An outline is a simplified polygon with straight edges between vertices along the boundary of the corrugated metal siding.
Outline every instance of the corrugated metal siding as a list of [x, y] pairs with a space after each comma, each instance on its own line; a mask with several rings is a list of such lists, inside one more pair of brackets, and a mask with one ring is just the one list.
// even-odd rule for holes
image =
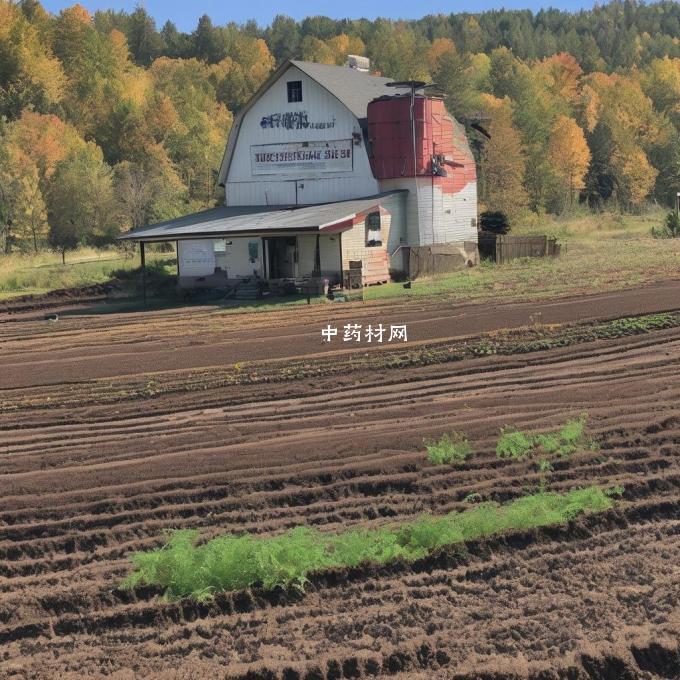
[[[290, 67], [255, 104], [247, 113], [243, 119], [226, 183], [226, 200], [228, 205], [269, 205], [295, 203], [295, 175], [265, 176], [253, 176], [251, 165], [251, 145], [351, 139], [354, 133], [362, 133], [357, 118], [332, 95], [296, 67]], [[378, 184], [371, 171], [363, 139], [361, 144], [353, 145], [353, 170], [345, 172], [321, 173], [316, 177], [300, 179], [297, 189], [297, 203], [308, 204], [367, 196], [378, 192]], [[307, 111], [311, 122], [326, 122], [334, 120], [334, 127], [325, 129], [310, 129], [263, 128], [260, 124], [263, 117], [276, 113]], [[290, 103], [287, 99], [287, 82], [291, 80], [302, 80], [303, 102]]]

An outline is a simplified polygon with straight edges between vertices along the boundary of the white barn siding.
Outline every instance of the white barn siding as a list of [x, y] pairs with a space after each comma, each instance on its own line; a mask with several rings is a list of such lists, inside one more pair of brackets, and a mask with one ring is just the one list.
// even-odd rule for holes
[[439, 186], [433, 186], [431, 177], [418, 177], [380, 180], [381, 192], [402, 188], [409, 189], [405, 213], [406, 213], [405, 242], [414, 246], [467, 241], [477, 241], [477, 191], [476, 182], [470, 182], [458, 193], [451, 194], [442, 192]]
[[[296, 67], [292, 66], [261, 96], [243, 117], [225, 183], [226, 205], [267, 205], [310, 204], [348, 199], [379, 193], [378, 181], [373, 177], [362, 135], [360, 144], [352, 144], [353, 166], [351, 171], [322, 172], [270, 175], [253, 174], [251, 163], [251, 146], [282, 143], [345, 140], [353, 139], [353, 133], [362, 134], [358, 119], [335, 97]], [[306, 111], [311, 123], [335, 121], [333, 127], [322, 129], [309, 128], [289, 130], [283, 127], [263, 128], [260, 123], [263, 117], [273, 114]], [[302, 102], [288, 103], [287, 81], [302, 81]]]
[[[227, 277], [232, 279], [241, 277], [250, 276], [255, 272], [262, 276], [263, 255], [262, 250], [262, 240], [258, 237], [236, 237], [226, 240], [232, 243], [226, 246], [226, 252], [214, 252], [215, 239], [194, 239], [178, 241], [178, 265], [180, 277], [199, 277], [212, 275], [216, 267], [220, 267], [225, 273]], [[258, 241], [258, 257], [254, 263], [250, 262], [248, 245], [250, 241]]]

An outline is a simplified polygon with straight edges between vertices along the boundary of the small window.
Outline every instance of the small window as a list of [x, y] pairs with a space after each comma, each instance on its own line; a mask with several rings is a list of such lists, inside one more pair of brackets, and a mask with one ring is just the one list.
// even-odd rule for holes
[[366, 219], [366, 247], [372, 247], [381, 246], [382, 244], [380, 212], [371, 212]]
[[214, 239], [213, 241], [214, 249], [215, 254], [223, 254], [228, 252], [232, 242], [224, 239]]
[[302, 101], [302, 81], [291, 81], [287, 83], [288, 101], [289, 103], [298, 102]]

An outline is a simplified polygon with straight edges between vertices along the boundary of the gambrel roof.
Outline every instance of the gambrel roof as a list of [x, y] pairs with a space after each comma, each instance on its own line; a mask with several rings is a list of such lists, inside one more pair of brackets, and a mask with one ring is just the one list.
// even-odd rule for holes
[[386, 95], [394, 94], [394, 90], [386, 85], [392, 79], [373, 75], [347, 67], [335, 66], [297, 60], [288, 60], [264, 83], [234, 119], [219, 174], [218, 182], [221, 187], [225, 184], [231, 159], [233, 154], [243, 118], [248, 111], [275, 82], [291, 67], [297, 68], [339, 100], [359, 121], [363, 125], [367, 115], [367, 106], [371, 100]]
[[368, 74], [351, 68], [294, 60], [290, 62], [327, 90], [346, 106], [360, 121], [366, 118], [368, 102], [376, 98], [387, 95], [394, 95], [395, 90], [386, 86], [393, 79]]

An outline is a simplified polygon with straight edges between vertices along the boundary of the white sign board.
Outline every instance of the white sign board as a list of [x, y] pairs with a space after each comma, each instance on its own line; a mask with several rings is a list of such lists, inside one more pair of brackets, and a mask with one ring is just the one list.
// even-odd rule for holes
[[303, 173], [315, 174], [321, 172], [343, 172], [352, 170], [352, 139], [312, 142], [300, 142], [260, 145], [251, 145], [251, 162], [253, 175], [288, 174], [294, 174], [299, 176]]
[[215, 269], [215, 259], [213, 239], [197, 239], [195, 240], [179, 240], [178, 245], [179, 270], [180, 276], [195, 276], [199, 277], [213, 274]]

